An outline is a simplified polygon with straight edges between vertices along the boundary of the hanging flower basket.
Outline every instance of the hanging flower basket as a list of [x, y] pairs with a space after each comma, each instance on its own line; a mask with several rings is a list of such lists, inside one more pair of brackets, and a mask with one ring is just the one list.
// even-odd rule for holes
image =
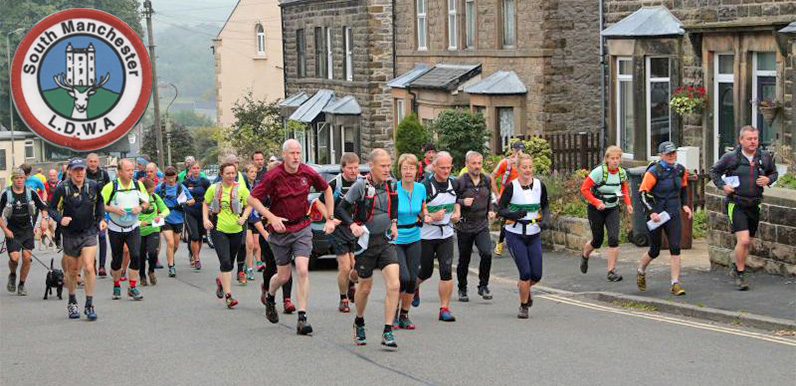
[[689, 86], [676, 89], [670, 101], [670, 106], [672, 110], [678, 114], [683, 116], [696, 113], [705, 105], [706, 99], [705, 88]]
[[781, 108], [781, 104], [776, 100], [771, 100], [763, 99], [765, 100], [756, 101], [758, 111], [759, 111], [762, 116], [765, 123], [768, 126], [772, 125], [774, 121], [779, 113]]

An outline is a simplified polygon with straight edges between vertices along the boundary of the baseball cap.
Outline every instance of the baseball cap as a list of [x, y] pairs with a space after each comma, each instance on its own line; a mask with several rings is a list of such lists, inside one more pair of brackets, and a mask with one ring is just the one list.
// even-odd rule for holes
[[71, 170], [79, 168], [85, 169], [86, 168], [86, 164], [84, 160], [80, 158], [76, 158], [71, 160], [70, 160], [68, 164], [68, 170]]
[[25, 174], [23, 169], [21, 168], [14, 168], [12, 171], [11, 176], [12, 178], [17, 177], [25, 177]]
[[516, 149], [525, 150], [525, 144], [521, 141], [517, 141], [513, 143], [511, 147], [512, 149]]
[[661, 143], [658, 148], [658, 152], [662, 154], [669, 154], [677, 151], [677, 147], [676, 146], [673, 142], [669, 141], [664, 141], [666, 142]]
[[138, 157], [136, 160], [137, 164], [140, 165], [146, 166], [149, 163], [146, 158], [142, 157]]
[[423, 151], [424, 153], [430, 151], [436, 151], [436, 149], [435, 145], [431, 144], [427, 144], [423, 147]]

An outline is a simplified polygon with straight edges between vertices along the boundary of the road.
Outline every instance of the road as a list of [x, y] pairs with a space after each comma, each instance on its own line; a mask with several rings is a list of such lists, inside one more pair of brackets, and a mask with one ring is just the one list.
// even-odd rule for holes
[[[203, 271], [191, 271], [184, 244], [177, 256], [178, 277], [172, 280], [160, 269], [158, 286], [143, 287], [144, 301], [110, 300], [112, 280], [100, 278], [95, 302], [100, 320], [95, 322], [67, 320], [65, 300], [42, 300], [45, 270], [36, 262], [28, 282], [29, 297], [19, 297], [2, 290], [0, 301], [0, 385], [102, 385], [131, 382], [152, 385], [246, 385], [315, 384], [348, 385], [382, 384], [401, 385], [474, 385], [483, 384], [600, 385], [650, 384], [792, 385], [796, 375], [796, 340], [763, 332], [578, 301], [550, 294], [538, 294], [529, 320], [517, 320], [517, 292], [511, 280], [494, 280], [492, 286], [495, 299], [488, 302], [471, 293], [471, 303], [452, 302], [456, 323], [437, 322], [436, 280], [422, 285], [422, 304], [410, 312], [418, 330], [396, 332], [397, 352], [384, 351], [379, 344], [384, 291], [381, 279], [377, 277], [366, 317], [369, 345], [357, 348], [352, 342], [352, 314], [338, 314], [334, 265], [325, 264], [312, 273], [309, 318], [316, 332], [311, 338], [295, 335], [295, 315], [283, 316], [276, 326], [267, 322], [259, 298], [259, 283], [233, 287], [241, 305], [229, 311], [214, 295], [214, 277], [219, 266], [212, 249], [203, 249]], [[5, 254], [0, 265], [0, 283], [5, 287], [8, 270]], [[35, 253], [48, 262], [54, 253]], [[82, 310], [83, 296], [79, 289], [78, 297]]]

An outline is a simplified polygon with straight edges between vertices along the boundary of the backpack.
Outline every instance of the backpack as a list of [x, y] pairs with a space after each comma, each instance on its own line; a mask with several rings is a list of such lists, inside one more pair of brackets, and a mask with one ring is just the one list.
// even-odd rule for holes
[[[742, 158], [746, 158], [742, 155], [742, 151], [737, 147], [733, 151], [735, 157], [732, 158], [734, 162], [724, 171], [725, 175], [732, 175], [742, 162]], [[758, 175], [765, 175], [764, 173], [765, 167], [763, 159], [764, 154], [763, 150], [758, 150], [755, 155], [752, 162], [754, 163], [758, 170]], [[769, 161], [766, 163], [770, 166], [772, 159], [768, 153], [764, 153], [768, 156], [766, 160]]]
[[[6, 220], [7, 225], [12, 217], [13, 211], [14, 202], [12, 187], [7, 187], [4, 193], [6, 200], [6, 204], [2, 211], [2, 215]], [[35, 203], [32, 195], [35, 193], [29, 187], [25, 186], [24, 188], [26, 203], [28, 207], [28, 216], [34, 217], [36, 214], [36, 209]]]
[[[209, 211], [213, 216], [218, 215], [221, 211], [221, 201], [223, 194], [223, 182], [219, 182], [215, 184], [216, 190], [213, 198], [209, 206]], [[239, 184], [236, 184], [232, 186], [230, 193], [230, 210], [237, 215], [243, 214], [243, 207], [238, 198]]]
[[[97, 184], [94, 180], [86, 179], [84, 181], [84, 186], [89, 192], [89, 196], [92, 202], [92, 217], [95, 217], [96, 213], [96, 202], [98, 199], [99, 193], [95, 194], [91, 194], [93, 189]], [[63, 214], [63, 206], [64, 200], [71, 196], [70, 180], [63, 180], [59, 185], [64, 185], [64, 195], [61, 199], [57, 206], [59, 213]], [[113, 197], [112, 193], [111, 200]]]
[[[182, 194], [183, 190], [183, 184], [176, 184], [177, 188], [176, 196], [171, 196], [167, 194], [167, 187], [165, 181], [156, 187], [155, 193], [159, 195], [163, 199], [172, 199], [177, 200], [180, 195]], [[173, 208], [169, 207], [170, 211], [171, 210], [183, 211], [183, 207], [178, 203], [176, 207]]]
[[[685, 167], [678, 163], [676, 163], [674, 167], [675, 167], [676, 173], [670, 173], [672, 180], [682, 179], [685, 173]], [[653, 161], [647, 165], [646, 172], [653, 168], [655, 168], [659, 176], [664, 172], [663, 166], [660, 165], [660, 161]], [[654, 204], [656, 200], [654, 196], [651, 192], [645, 192], [639, 191], [639, 197], [644, 196], [641, 201], [644, 202], [644, 197], [649, 202]]]
[[[142, 182], [135, 180], [132, 181], [132, 187], [128, 189], [119, 189], [119, 180], [115, 178], [112, 182], [112, 190], [108, 200], [104, 203], [107, 205], [114, 199], [117, 192], [127, 192], [131, 191], [140, 190], [146, 191], [143, 186]], [[66, 187], [68, 190], [68, 183]]]
[[[343, 180], [342, 173], [341, 173], [336, 176], [329, 182], [335, 182], [335, 188], [333, 192], [333, 197], [335, 201], [336, 202], [342, 195], [342, 190]], [[355, 181], [360, 181], [358, 180], [365, 178], [360, 175], [358, 175]]]
[[[612, 204], [616, 202], [617, 198], [616, 196], [611, 194], [612, 197], [607, 197], [598, 189], [604, 186], [617, 186], [617, 184], [608, 184], [607, 180], [609, 176], [609, 171], [605, 164], [601, 164], [602, 172], [602, 178], [600, 182], [592, 187], [592, 194], [596, 197], [600, 198], [604, 202]], [[627, 181], [627, 175], [625, 169], [620, 166], [618, 170], [620, 181], [618, 186], [620, 186]], [[607, 199], [611, 202], [605, 200]]]
[[[365, 179], [364, 195], [362, 198], [361, 208], [357, 204], [354, 215], [354, 220], [359, 224], [365, 224], [371, 219], [375, 209], [375, 203], [377, 194], [376, 189], [372, 184], [371, 178], [369, 177]], [[398, 208], [397, 185], [395, 181], [385, 181], [385, 188], [388, 198], [388, 207], [387, 212], [391, 220], [392, 219], [397, 219]]]
[[453, 179], [449, 177], [448, 182], [448, 186], [446, 190], [442, 191], [438, 191], [433, 181], [429, 179], [429, 183], [431, 190], [431, 195], [427, 197], [427, 202], [433, 201], [438, 195], [442, 193], [451, 194], [455, 196], [456, 194], [452, 183]]

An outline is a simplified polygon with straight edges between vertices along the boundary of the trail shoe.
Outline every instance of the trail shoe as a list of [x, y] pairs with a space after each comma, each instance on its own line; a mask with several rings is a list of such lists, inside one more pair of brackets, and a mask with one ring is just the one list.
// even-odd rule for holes
[[197, 270], [201, 270], [202, 266], [201, 261], [198, 259], [197, 258], [194, 262], [194, 268]]
[[394, 335], [392, 331], [387, 331], [383, 333], [382, 338], [381, 345], [386, 347], [389, 348], [393, 348], [393, 349], [398, 347], [394, 339]]
[[311, 335], [313, 331], [312, 327], [309, 322], [305, 319], [299, 319], [297, 322], [297, 334], [300, 335]]
[[132, 298], [132, 300], [138, 301], [143, 300], [143, 296], [140, 291], [137, 287], [132, 287], [134, 288], [128, 288], [128, 297]]
[[140, 276], [140, 285], [143, 286], [148, 286], [147, 279], [147, 277], [145, 276]]
[[114, 286], [113, 289], [112, 298], [113, 300], [117, 300], [121, 298], [121, 288], [119, 287]]
[[504, 243], [501, 242], [496, 245], [494, 251], [494, 255], [498, 256], [502, 256], [503, 254], [504, 247]]
[[340, 300], [338, 308], [339, 312], [344, 313], [349, 313], [350, 311], [349, 301], [347, 299], [343, 299], [341, 300]]
[[70, 303], [67, 305], [68, 315], [69, 319], [79, 319], [80, 317], [79, 309], [77, 304], [75, 303]]
[[295, 306], [292, 302], [290, 298], [285, 298], [283, 301], [283, 313], [286, 314], [291, 314], [296, 311], [296, 307]]
[[225, 300], [226, 304], [229, 309], [233, 309], [238, 303], [238, 300], [234, 298], [233, 298], [231, 294], [226, 294], [225, 296]]
[[269, 322], [274, 323], [272, 324], [278, 323], [279, 319], [278, 312], [277, 314], [275, 302], [270, 301], [266, 300], [265, 304], [266, 308], [266, 317]]
[[439, 314], [439, 319], [440, 321], [449, 322], [455, 322], [455, 318], [452, 314], [450, 310], [446, 308], [441, 308]]
[[638, 272], [637, 273], [637, 286], [639, 290], [643, 292], [647, 290], [646, 279], [646, 274], [642, 274]]
[[351, 303], [355, 303], [356, 285], [348, 287], [347, 295], [346, 295], [350, 302]]
[[12, 293], [16, 291], [16, 274], [14, 273], [10, 273], [8, 277], [7, 291]]
[[150, 272], [149, 276], [149, 280], [151, 285], [156, 285], [157, 283], [157, 278], [155, 274], [155, 272]]
[[417, 307], [420, 305], [420, 301], [419, 288], [417, 288], [414, 294], [414, 296], [411, 304], [413, 307]]
[[521, 304], [519, 308], [519, 311], [517, 317], [520, 319], [528, 319], [529, 317], [529, 305], [527, 304]]
[[254, 281], [255, 279], [254, 272], [251, 268], [247, 268], [246, 270], [247, 280], [250, 281]]
[[460, 289], [458, 292], [458, 300], [461, 302], [469, 302], [469, 298], [467, 294], [467, 290], [465, 289]]
[[222, 284], [220, 279], [218, 278], [216, 278], [216, 287], [217, 285], [216, 292], [216, 296], [220, 299], [222, 299], [224, 297], [224, 293]]
[[488, 287], [489, 286], [483, 286], [478, 288], [478, 295], [482, 297], [485, 300], [491, 300], [493, 297]]
[[105, 267], [100, 267], [98, 271], [98, 276], [101, 277], [105, 277], [107, 276], [107, 272]]
[[581, 254], [580, 260], [581, 258], [580, 265], [580, 269], [581, 273], [586, 274], [588, 270], [588, 258], [582, 255]]
[[84, 312], [86, 316], [89, 321], [94, 321], [98, 318], [95, 311], [94, 306], [86, 306], [84, 310]]
[[246, 275], [243, 271], [239, 271], [241, 272], [238, 272], [237, 277], [239, 284], [244, 285], [248, 284], [247, 283], [247, 279]]
[[28, 294], [25, 288], [25, 284], [20, 282], [17, 288], [17, 295], [20, 296], [27, 296]]
[[366, 334], [364, 325], [362, 326], [358, 326], [354, 323], [354, 333], [355, 331], [354, 340], [355, 345], [359, 346], [363, 346], [366, 345]]
[[736, 279], [735, 281], [737, 286], [740, 291], [745, 291], [749, 290], [749, 283], [747, 278], [744, 272], [737, 272]]
[[171, 277], [176, 277], [176, 271], [175, 267], [171, 266], [173, 267], [169, 267], [168, 272], [168, 276]]
[[412, 323], [408, 316], [401, 316], [400, 318], [399, 316], [398, 327], [399, 329], [412, 330], [414, 330], [416, 327], [414, 323]]
[[258, 261], [257, 263], [256, 261], [256, 268], [257, 272], [261, 272], [265, 270], [265, 265], [262, 261]]
[[611, 282], [617, 282], [622, 281], [623, 277], [619, 274], [612, 270], [613, 271], [609, 271], [607, 275], [607, 280]]
[[674, 283], [671, 287], [670, 291], [673, 295], [677, 296], [681, 296], [686, 294], [685, 290], [682, 287], [679, 283]]

